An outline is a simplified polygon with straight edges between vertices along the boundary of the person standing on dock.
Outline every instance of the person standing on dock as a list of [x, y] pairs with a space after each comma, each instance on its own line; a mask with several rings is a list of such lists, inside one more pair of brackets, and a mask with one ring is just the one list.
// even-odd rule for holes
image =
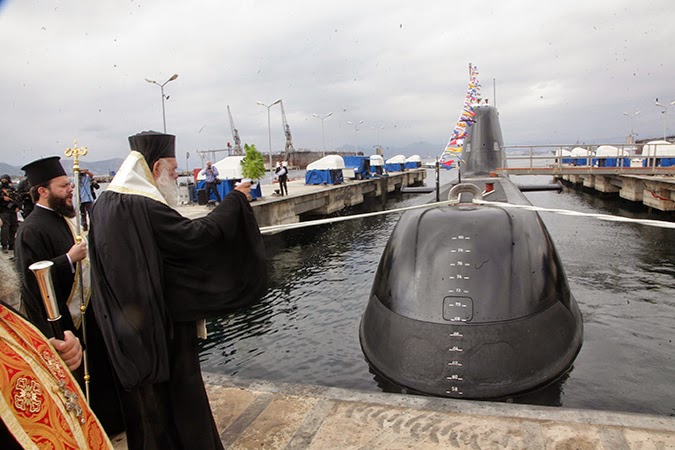
[[275, 174], [279, 181], [281, 195], [288, 195], [287, 181], [288, 179], [288, 171], [285, 163], [279, 162], [277, 167], [275, 171]]
[[175, 149], [175, 136], [151, 131], [129, 137], [131, 151], [108, 188], [99, 197], [94, 205], [90, 238], [94, 291], [93, 309], [102, 317], [101, 326], [118, 381], [124, 389], [122, 396], [129, 449], [156, 449], [175, 448], [222, 449], [222, 444], [211, 411], [201, 375], [197, 342], [198, 337], [205, 337], [204, 319], [219, 316], [256, 302], [265, 294], [267, 281], [265, 251], [259, 228], [249, 202], [250, 182], [242, 183], [226, 196], [221, 203], [206, 216], [192, 221], [175, 211], [178, 201]]
[[211, 161], [207, 161], [205, 167], [199, 172], [198, 177], [205, 176], [205, 186], [207, 203], [210, 196], [210, 192], [213, 191], [215, 195], [217, 203], [221, 203], [221, 198], [217, 188], [219, 182], [218, 178], [219, 174], [217, 167], [212, 165]]
[[2, 219], [1, 232], [2, 249], [4, 253], [8, 253], [14, 250], [15, 238], [18, 226], [18, 219], [17, 214], [20, 207], [16, 199], [16, 195], [15, 190], [11, 183], [11, 177], [7, 174], [3, 174], [0, 178], [0, 187], [1, 191], [0, 198], [0, 218]]
[[93, 173], [86, 169], [80, 169], [80, 184], [80, 209], [82, 228], [84, 231], [88, 231], [88, 217], [90, 222], [91, 211], [95, 198], [92, 193]]

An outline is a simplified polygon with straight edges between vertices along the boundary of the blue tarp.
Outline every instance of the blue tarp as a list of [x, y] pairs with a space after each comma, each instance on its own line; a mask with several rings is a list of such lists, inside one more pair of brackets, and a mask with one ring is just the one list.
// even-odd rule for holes
[[[218, 185], [216, 187], [222, 199], [228, 194], [235, 188], [235, 183], [241, 181], [240, 179], [227, 179], [225, 180], [221, 180], [221, 183]], [[205, 189], [205, 180], [199, 180], [195, 186], [193, 193], [193, 200], [197, 203], [197, 191], [200, 189]], [[262, 197], [262, 193], [260, 183], [258, 183], [255, 189], [251, 189], [251, 193], [252, 199], [254, 199]], [[215, 201], [217, 200], [215, 195], [212, 191], [209, 198], [207, 201], [211, 200]]]
[[410, 162], [405, 162], [404, 167], [407, 169], [411, 169], [420, 168], [421, 166], [421, 161], [408, 161]]
[[342, 171], [342, 169], [337, 169], [331, 170], [325, 169], [327, 170], [307, 170], [305, 177], [305, 184], [311, 185], [326, 184], [338, 184], [344, 182]]
[[593, 166], [604, 167], [630, 167], [630, 158], [623, 158], [623, 162], [621, 163], [619, 158], [593, 158]]
[[343, 157], [345, 168], [354, 169], [355, 174], [357, 178], [369, 178], [370, 161], [369, 157], [365, 156], [345, 156]]
[[387, 164], [385, 163], [384, 167], [387, 172], [400, 172], [404, 171], [404, 164], [400, 163], [393, 163]]
[[[656, 161], [656, 166], [659, 167], [666, 167], [675, 166], [675, 158], [658, 158], [657, 156]], [[653, 157], [651, 158], [647, 158], [642, 161], [643, 168], [644, 167], [651, 167], [653, 164], [652, 160], [654, 159]]]

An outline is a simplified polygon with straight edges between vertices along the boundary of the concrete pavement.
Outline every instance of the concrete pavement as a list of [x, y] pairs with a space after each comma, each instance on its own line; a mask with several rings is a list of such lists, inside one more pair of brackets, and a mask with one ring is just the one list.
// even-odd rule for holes
[[[287, 384], [241, 379], [205, 373], [204, 377], [215, 419], [225, 448], [237, 449], [397, 449], [412, 448], [435, 449], [462, 448], [481, 449], [675, 449], [675, 418], [671, 417], [523, 405], [356, 391], [347, 389]], [[115, 448], [124, 450], [126, 444], [122, 438], [115, 441]]]

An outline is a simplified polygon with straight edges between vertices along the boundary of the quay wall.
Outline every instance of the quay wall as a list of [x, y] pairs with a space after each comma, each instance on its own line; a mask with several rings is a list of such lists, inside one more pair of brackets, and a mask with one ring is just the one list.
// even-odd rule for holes
[[563, 174], [555, 177], [573, 186], [582, 186], [602, 193], [618, 193], [621, 198], [636, 202], [640, 202], [647, 206], [663, 211], [675, 211], [675, 178], [671, 175], [641, 175], [619, 174], [600, 174], [581, 173], [577, 174]]
[[298, 194], [292, 194], [300, 187], [289, 184], [290, 195], [284, 197], [264, 196], [251, 204], [258, 223], [260, 227], [275, 225], [295, 223], [299, 222], [304, 218], [315, 218], [330, 215], [343, 209], [360, 204], [367, 198], [379, 198], [384, 202], [390, 192], [400, 191], [402, 187], [421, 185], [426, 177], [426, 169], [415, 169], [402, 172], [392, 173], [388, 176], [363, 180], [351, 180], [342, 184], [334, 185], [302, 186], [302, 191]]

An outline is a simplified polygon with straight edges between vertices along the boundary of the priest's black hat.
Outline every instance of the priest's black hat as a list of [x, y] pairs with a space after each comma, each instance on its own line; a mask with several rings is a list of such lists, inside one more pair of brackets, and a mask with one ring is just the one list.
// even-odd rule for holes
[[22, 167], [21, 170], [24, 170], [31, 186], [36, 186], [47, 182], [54, 178], [67, 175], [62, 165], [61, 165], [59, 156], [53, 156], [34, 161]]
[[129, 137], [129, 141], [131, 149], [137, 151], [143, 155], [150, 169], [152, 169], [155, 162], [162, 158], [170, 158], [175, 157], [175, 135], [161, 133], [153, 131], [145, 131]]

